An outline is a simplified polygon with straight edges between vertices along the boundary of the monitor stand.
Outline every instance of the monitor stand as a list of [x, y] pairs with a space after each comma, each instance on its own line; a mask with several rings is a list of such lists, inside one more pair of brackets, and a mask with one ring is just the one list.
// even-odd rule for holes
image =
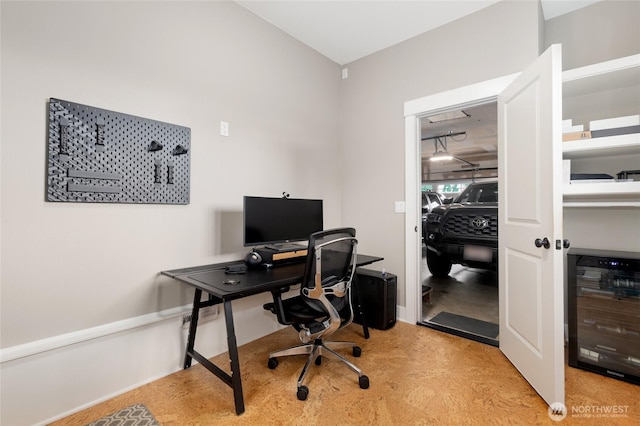
[[299, 244], [291, 243], [283, 243], [281, 244], [274, 244], [265, 246], [266, 249], [275, 250], [273, 251], [280, 252], [287, 252], [305, 250], [307, 249], [307, 246]]

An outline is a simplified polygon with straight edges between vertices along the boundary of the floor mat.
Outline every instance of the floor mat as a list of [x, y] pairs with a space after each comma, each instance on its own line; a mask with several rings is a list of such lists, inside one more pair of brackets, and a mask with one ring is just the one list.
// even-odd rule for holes
[[119, 426], [123, 425], [130, 426], [157, 426], [159, 425], [151, 413], [144, 404], [137, 404], [122, 409], [109, 415], [95, 421], [86, 426]]
[[492, 323], [468, 317], [447, 312], [440, 312], [428, 321], [432, 323], [470, 333], [495, 339], [499, 333], [499, 325]]

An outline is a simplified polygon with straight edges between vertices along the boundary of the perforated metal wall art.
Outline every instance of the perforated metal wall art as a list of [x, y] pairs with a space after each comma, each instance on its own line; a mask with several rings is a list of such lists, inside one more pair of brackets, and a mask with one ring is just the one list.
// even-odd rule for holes
[[47, 201], [127, 203], [189, 204], [190, 185], [190, 128], [51, 98], [49, 102]]

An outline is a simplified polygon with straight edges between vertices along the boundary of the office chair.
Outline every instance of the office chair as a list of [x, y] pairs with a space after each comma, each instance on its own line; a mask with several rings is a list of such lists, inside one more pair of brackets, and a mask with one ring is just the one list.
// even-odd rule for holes
[[266, 304], [264, 308], [277, 315], [279, 323], [291, 326], [296, 329], [303, 344], [269, 354], [268, 367], [274, 370], [278, 365], [278, 357], [294, 355], [309, 355], [297, 382], [297, 398], [302, 401], [307, 399], [309, 388], [302, 384], [311, 364], [314, 360], [316, 365], [321, 365], [322, 357], [329, 357], [343, 362], [353, 371], [359, 375], [359, 387], [366, 390], [369, 386], [369, 379], [359, 368], [334, 350], [340, 348], [352, 348], [353, 355], [359, 358], [362, 349], [352, 342], [326, 341], [325, 339], [336, 331], [350, 324], [354, 315], [351, 300], [351, 286], [355, 270], [356, 250], [355, 228], [338, 228], [315, 233], [310, 236], [304, 276], [298, 296], [283, 300], [280, 295], [288, 289], [273, 291], [274, 302]]

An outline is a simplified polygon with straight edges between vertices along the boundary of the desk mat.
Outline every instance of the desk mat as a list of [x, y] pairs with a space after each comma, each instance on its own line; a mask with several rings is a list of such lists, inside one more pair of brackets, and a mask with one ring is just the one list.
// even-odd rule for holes
[[[246, 290], [256, 289], [265, 286], [272, 286], [282, 282], [285, 285], [290, 285], [298, 283], [304, 273], [305, 263], [292, 263], [270, 268], [250, 269], [244, 274], [226, 274], [224, 268], [216, 269], [211, 269], [199, 272], [195, 271], [185, 275], [188, 279], [214, 288], [225, 294], [243, 292]], [[228, 284], [222, 283], [226, 280], [231, 280], [240, 281], [236, 284]]]
[[[189, 274], [188, 278], [201, 283], [215, 288], [223, 292], [227, 292], [249, 287], [247, 280], [243, 280], [244, 274], [226, 274], [221, 270], [214, 270], [210, 271], [207, 271]], [[236, 284], [224, 284], [224, 280], [234, 280], [239, 282]]]

